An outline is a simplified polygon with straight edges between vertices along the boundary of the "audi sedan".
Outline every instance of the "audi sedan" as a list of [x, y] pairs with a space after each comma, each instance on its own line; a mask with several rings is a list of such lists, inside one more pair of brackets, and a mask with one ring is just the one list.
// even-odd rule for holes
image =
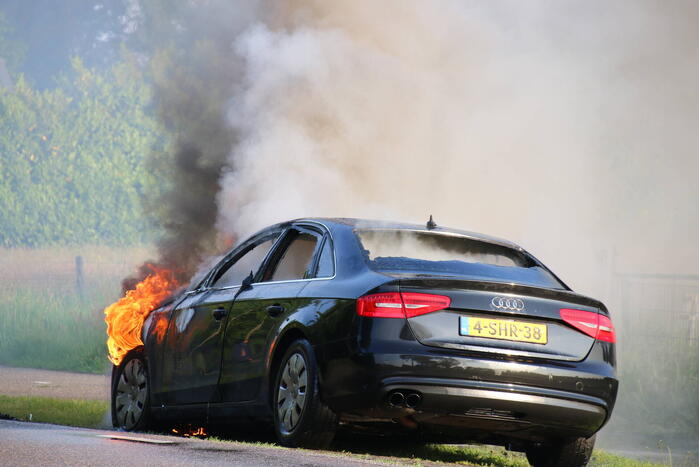
[[112, 374], [112, 413], [115, 426], [127, 430], [144, 430], [156, 422], [229, 423], [233, 421], [265, 420], [273, 425], [280, 443], [286, 446], [327, 447], [339, 426], [381, 434], [395, 431], [432, 441], [471, 441], [501, 445], [525, 453], [533, 465], [585, 465], [590, 457], [596, 432], [609, 420], [619, 386], [615, 374], [615, 335], [608, 311], [601, 302], [575, 293], [533, 256], [512, 242], [438, 226], [430, 220], [425, 226], [352, 219], [301, 219], [270, 226], [235, 247], [200, 280], [150, 314], [143, 327], [143, 347], [132, 350]]

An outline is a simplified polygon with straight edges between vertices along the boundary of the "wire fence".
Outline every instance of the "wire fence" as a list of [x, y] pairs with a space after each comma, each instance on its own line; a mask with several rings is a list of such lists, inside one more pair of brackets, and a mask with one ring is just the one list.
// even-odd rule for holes
[[48, 289], [59, 289], [67, 293], [73, 292], [81, 294], [88, 288], [96, 286], [110, 286], [119, 291], [121, 280], [128, 275], [133, 273], [138, 265], [145, 259], [151, 256], [146, 248], [113, 248], [89, 246], [84, 248], [62, 249], [0, 249], [0, 291], [12, 291], [18, 288], [39, 290]]
[[663, 345], [671, 348], [680, 347], [699, 349], [699, 275], [626, 274], [618, 274], [614, 276], [615, 308], [621, 311], [613, 315], [621, 342], [637, 342], [641, 345]]
[[656, 439], [675, 439], [679, 436], [699, 440], [699, 394], [695, 391], [699, 384], [699, 275], [623, 274], [616, 274], [612, 276], [613, 294], [609, 304], [617, 334], [617, 355], [620, 390], [613, 419], [609, 430], [617, 434], [633, 434]]

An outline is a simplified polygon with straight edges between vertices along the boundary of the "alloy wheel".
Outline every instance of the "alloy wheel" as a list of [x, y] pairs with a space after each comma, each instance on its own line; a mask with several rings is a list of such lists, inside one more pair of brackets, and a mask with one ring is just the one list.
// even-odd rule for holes
[[307, 365], [303, 355], [299, 353], [294, 353], [287, 361], [282, 373], [277, 394], [277, 415], [284, 432], [289, 433], [297, 426], [305, 408], [308, 378], [307, 371]]
[[143, 415], [148, 394], [147, 379], [144, 366], [140, 359], [135, 358], [126, 363], [117, 383], [115, 402], [116, 415], [118, 426], [122, 427], [127, 430], [133, 429], [138, 423]]

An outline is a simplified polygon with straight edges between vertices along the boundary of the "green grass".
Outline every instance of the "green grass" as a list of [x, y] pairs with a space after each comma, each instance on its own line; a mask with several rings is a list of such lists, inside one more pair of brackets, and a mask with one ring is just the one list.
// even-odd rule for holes
[[103, 401], [81, 400], [67, 400], [39, 397], [13, 397], [0, 395], [0, 414], [8, 415], [19, 420], [48, 423], [79, 427], [94, 428], [99, 428], [103, 426], [109, 404]]
[[82, 300], [70, 291], [52, 290], [33, 290], [26, 288], [19, 288], [11, 291], [5, 291], [0, 302], [0, 364], [14, 366], [76, 371], [81, 372], [103, 373], [108, 365], [105, 346], [106, 336], [102, 312], [98, 303], [109, 303], [109, 298], [93, 298]]
[[589, 465], [591, 467], [653, 467], [661, 465], [668, 465], [666, 464], [660, 464], [648, 462], [644, 462], [611, 454], [600, 450], [595, 450]]
[[[408, 443], [368, 443], [353, 441], [337, 442], [336, 449], [346, 453], [405, 458], [413, 459], [418, 466], [423, 462], [441, 462], [470, 465], [501, 467], [525, 467], [530, 466], [523, 453], [510, 452], [501, 447], [476, 445], [442, 445], [438, 444], [412, 445]], [[600, 450], [595, 450], [588, 466], [593, 467], [656, 467], [663, 464], [644, 462], [611, 454]]]
[[[102, 310], [119, 297], [122, 279], [148, 254], [143, 248], [121, 249], [102, 247], [77, 247], [73, 250], [63, 249], [42, 250], [0, 249], [0, 365], [96, 373], [104, 373], [110, 365], [106, 356], [106, 327]], [[79, 254], [84, 260], [84, 284], [82, 297], [77, 293], [75, 271], [75, 257]]]
[[699, 385], [699, 348], [690, 346], [682, 340], [661, 342], [657, 341], [650, 345], [642, 339], [638, 339], [628, 336], [619, 344], [619, 373], [620, 388], [615, 409], [609, 427], [614, 432], [627, 433], [650, 440], [667, 440], [668, 444], [674, 447], [676, 440], [690, 438], [699, 439], [699, 398], [696, 394], [696, 389]]
[[413, 459], [417, 464], [428, 461], [444, 462], [471, 465], [471, 464], [502, 467], [525, 467], [529, 465], [524, 454], [511, 452], [499, 447], [428, 444], [420, 444], [391, 441], [385, 442], [368, 442], [366, 438], [359, 440], [341, 440], [335, 444], [334, 449], [343, 453], [350, 453], [356, 455], [364, 455], [394, 457]]

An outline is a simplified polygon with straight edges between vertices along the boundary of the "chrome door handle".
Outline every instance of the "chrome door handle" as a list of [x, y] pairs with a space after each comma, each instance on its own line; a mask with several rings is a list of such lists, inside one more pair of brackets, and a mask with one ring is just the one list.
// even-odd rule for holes
[[224, 318], [227, 314], [227, 313], [226, 309], [222, 307], [217, 307], [219, 308], [214, 309], [212, 313], [213, 316], [215, 320], [219, 321]]
[[284, 307], [278, 304], [273, 304], [275, 305], [268, 306], [267, 309], [268, 314], [272, 317], [275, 317], [281, 314], [285, 311]]

